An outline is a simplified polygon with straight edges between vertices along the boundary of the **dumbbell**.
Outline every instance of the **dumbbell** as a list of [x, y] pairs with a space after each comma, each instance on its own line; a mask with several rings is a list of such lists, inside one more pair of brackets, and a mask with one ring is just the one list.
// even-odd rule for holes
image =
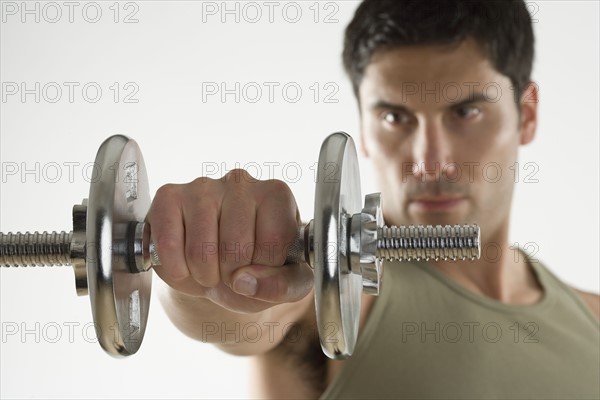
[[[98, 341], [105, 351], [114, 356], [128, 356], [137, 352], [143, 340], [149, 309], [153, 267], [160, 267], [160, 259], [150, 238], [150, 227], [144, 220], [151, 204], [147, 174], [140, 147], [133, 139], [117, 134], [105, 140], [98, 150], [88, 198], [73, 207], [73, 232], [0, 233], [0, 266], [36, 266], [73, 265], [77, 295], [89, 295]], [[360, 178], [356, 150], [352, 137], [342, 132], [337, 132], [325, 138], [320, 151], [316, 181], [314, 219], [297, 229], [295, 241], [286, 248], [286, 264], [307, 263], [314, 271], [314, 291], [318, 332], [324, 353], [330, 358], [343, 359], [352, 355], [356, 343], [362, 292], [378, 296], [382, 284], [383, 261], [440, 260], [475, 259], [480, 257], [480, 233], [478, 225], [430, 226], [384, 226], [381, 194], [368, 194], [361, 206]]]

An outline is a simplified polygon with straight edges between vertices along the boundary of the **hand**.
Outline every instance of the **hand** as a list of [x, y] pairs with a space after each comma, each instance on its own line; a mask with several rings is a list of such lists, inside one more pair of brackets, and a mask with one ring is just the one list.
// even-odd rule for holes
[[244, 313], [259, 312], [281, 303], [298, 301], [310, 293], [313, 283], [313, 274], [307, 264], [284, 265], [287, 249], [293, 241], [300, 219], [294, 196], [288, 186], [284, 182], [276, 180], [260, 181], [253, 178], [245, 171], [237, 169], [230, 172], [221, 179], [199, 178], [187, 184], [169, 184], [158, 189], [146, 220], [151, 224], [151, 236], [156, 246], [162, 265], [154, 268], [160, 278], [173, 288], [188, 295], [205, 298], [229, 310]]

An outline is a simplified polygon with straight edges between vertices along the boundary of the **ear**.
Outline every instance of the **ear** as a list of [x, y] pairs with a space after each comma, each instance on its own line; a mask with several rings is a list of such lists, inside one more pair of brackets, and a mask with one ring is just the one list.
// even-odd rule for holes
[[538, 85], [534, 82], [530, 81], [527, 86], [521, 97], [519, 105], [521, 114], [519, 124], [520, 144], [525, 145], [531, 142], [535, 136], [537, 126], [539, 94], [538, 89]]

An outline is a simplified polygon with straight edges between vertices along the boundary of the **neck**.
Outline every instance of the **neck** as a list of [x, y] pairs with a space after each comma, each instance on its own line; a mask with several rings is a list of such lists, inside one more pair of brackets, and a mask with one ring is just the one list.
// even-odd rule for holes
[[471, 291], [504, 303], [515, 304], [533, 304], [540, 300], [544, 291], [537, 281], [524, 253], [510, 245], [508, 241], [508, 223], [490, 235], [482, 235], [480, 259], [473, 261], [459, 261], [455, 262], [445, 261], [434, 263], [434, 265], [447, 274], [453, 279]]

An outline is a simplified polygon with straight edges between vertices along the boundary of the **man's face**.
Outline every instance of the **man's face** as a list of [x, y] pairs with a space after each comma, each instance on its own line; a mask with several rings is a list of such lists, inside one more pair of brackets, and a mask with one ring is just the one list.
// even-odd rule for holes
[[386, 224], [451, 224], [476, 223], [481, 226], [483, 236], [489, 238], [507, 227], [514, 182], [520, 177], [517, 162], [517, 147], [532, 140], [535, 128], [537, 94], [533, 89], [524, 93], [520, 118], [509, 78], [495, 71], [473, 40], [468, 39], [455, 46], [426, 46], [404, 47], [376, 52], [366, 70], [359, 89], [359, 98], [361, 110], [361, 142], [363, 151], [374, 162], [379, 186], [383, 194], [384, 213]]

